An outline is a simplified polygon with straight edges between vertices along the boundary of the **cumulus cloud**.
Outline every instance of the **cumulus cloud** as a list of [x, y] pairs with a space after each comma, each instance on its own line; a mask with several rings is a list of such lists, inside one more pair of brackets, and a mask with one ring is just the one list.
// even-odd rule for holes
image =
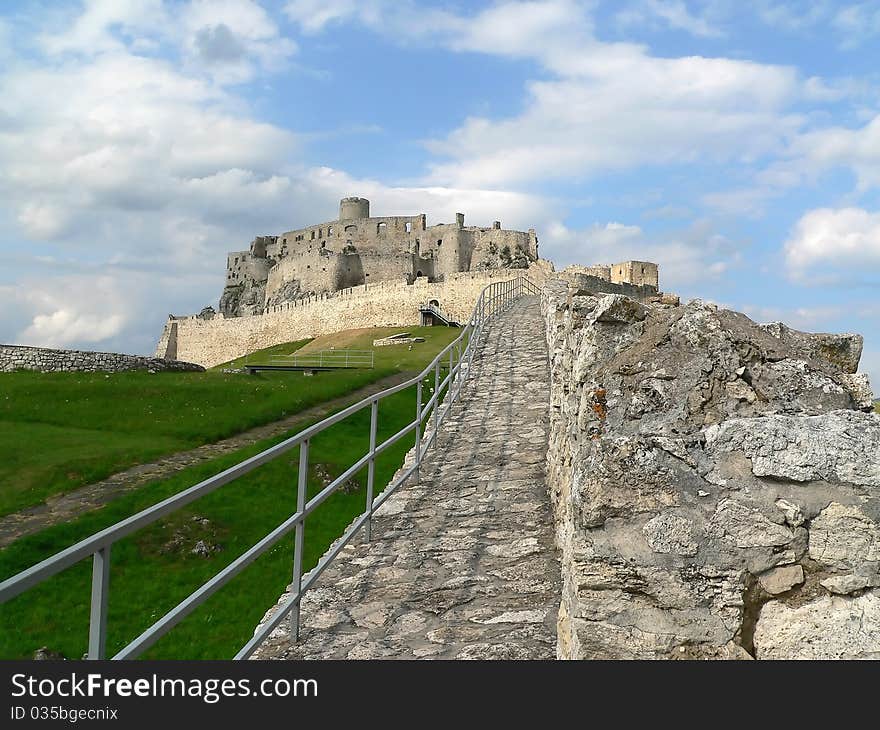
[[785, 245], [785, 254], [790, 274], [797, 278], [831, 279], [842, 276], [852, 282], [861, 280], [872, 271], [876, 273], [880, 264], [880, 213], [867, 211], [860, 208], [849, 207], [840, 209], [822, 208], [809, 211], [802, 216], [795, 226], [791, 236]]
[[789, 152], [789, 159], [775, 164], [770, 170], [788, 175], [792, 182], [815, 178], [818, 174], [836, 167], [850, 168], [856, 176], [859, 191], [863, 191], [880, 186], [880, 113], [869, 120], [863, 127], [853, 129], [836, 126], [803, 134], [794, 141]]
[[49, 15], [53, 28], [39, 35], [40, 46], [51, 56], [93, 57], [101, 54], [134, 51], [152, 53], [163, 47], [175, 48], [182, 60], [193, 70], [204, 72], [216, 81], [227, 84], [250, 81], [259, 70], [279, 68], [298, 50], [293, 41], [282, 36], [277, 25], [256, 0], [190, 0], [173, 4], [165, 0], [86, 0], [81, 9], [57, 10]]
[[[753, 160], [778, 150], [800, 130], [805, 120], [789, 108], [807, 92], [806, 83], [793, 68], [734, 59], [700, 57], [662, 58], [633, 43], [607, 43], [596, 38], [591, 16], [582, 4], [567, 0], [540, 2], [502, 2], [468, 15], [431, 10], [431, 23], [409, 23], [414, 7], [409, 1], [389, 3], [378, 0], [355, 4], [330, 0], [316, 18], [314, 0], [297, 0], [286, 5], [289, 16], [313, 33], [333, 22], [356, 21], [393, 38], [414, 39], [454, 50], [536, 60], [551, 76], [529, 84], [523, 112], [505, 119], [471, 117], [446, 137], [428, 141], [428, 150], [447, 161], [434, 164], [427, 179], [430, 183], [463, 187], [501, 187], [550, 178], [586, 178], [608, 170], [630, 169], [640, 165], [708, 161]], [[676, 5], [663, 4], [665, 16], [676, 17]]]
[[709, 38], [719, 37], [724, 35], [721, 29], [714, 25], [706, 18], [691, 12], [684, 0], [640, 0], [626, 7], [617, 13], [616, 18], [621, 25], [642, 27], [663, 26], [676, 30], [680, 30], [698, 37]]

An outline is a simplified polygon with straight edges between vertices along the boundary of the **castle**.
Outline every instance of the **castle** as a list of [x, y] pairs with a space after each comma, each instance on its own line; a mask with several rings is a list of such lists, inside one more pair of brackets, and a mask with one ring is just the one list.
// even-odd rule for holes
[[667, 295], [659, 293], [658, 266], [652, 262], [631, 261], [610, 265], [570, 266], [556, 273], [551, 262], [538, 257], [538, 241], [534, 228], [526, 232], [502, 229], [498, 220], [490, 227], [464, 226], [464, 214], [457, 213], [455, 223], [427, 226], [426, 215], [371, 217], [369, 200], [354, 197], [341, 200], [339, 219], [283, 233], [255, 238], [248, 250], [229, 253], [219, 312], [208, 306], [199, 315], [169, 316], [156, 348], [156, 357], [189, 361], [209, 368], [263, 348], [351, 328], [418, 325], [426, 303], [440, 310], [448, 321], [466, 322], [481, 290], [493, 281], [508, 280], [520, 272], [540, 286], [551, 276], [565, 279], [574, 290], [623, 294], [641, 301], [662, 301]]
[[505, 268], [525, 268], [538, 259], [538, 242], [534, 229], [524, 232], [502, 229], [499, 220], [490, 228], [464, 225], [464, 214], [457, 213], [455, 223], [426, 226], [426, 215], [371, 217], [369, 200], [350, 196], [341, 200], [338, 219], [275, 235], [256, 237], [247, 251], [230, 252], [227, 259], [226, 284], [220, 302], [220, 312], [227, 317], [262, 313], [266, 309], [311, 295], [337, 291], [350, 287], [389, 281], [412, 283], [418, 278], [426, 277], [428, 281], [442, 281], [454, 273]]

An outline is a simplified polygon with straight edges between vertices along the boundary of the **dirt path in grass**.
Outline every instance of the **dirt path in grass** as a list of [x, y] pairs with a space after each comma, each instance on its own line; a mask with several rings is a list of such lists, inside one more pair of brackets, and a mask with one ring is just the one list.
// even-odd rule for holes
[[154, 480], [170, 476], [186, 468], [237, 450], [259, 441], [289, 432], [298, 426], [331, 413], [412, 377], [413, 373], [397, 373], [345, 395], [306, 409], [284, 419], [248, 430], [223, 440], [166, 456], [152, 462], [135, 466], [100, 481], [49, 498], [45, 503], [0, 517], [0, 549], [22, 537], [34, 534], [48, 527], [70, 521]]

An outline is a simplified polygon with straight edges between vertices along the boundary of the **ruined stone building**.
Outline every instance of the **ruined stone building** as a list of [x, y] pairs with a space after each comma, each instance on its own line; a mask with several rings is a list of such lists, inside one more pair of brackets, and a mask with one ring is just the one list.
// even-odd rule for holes
[[501, 268], [526, 268], [538, 258], [538, 242], [534, 229], [525, 232], [502, 229], [498, 220], [490, 227], [465, 226], [463, 213], [456, 214], [456, 223], [427, 226], [426, 215], [371, 217], [369, 200], [353, 197], [341, 200], [338, 219], [274, 235], [256, 237], [248, 250], [228, 254], [226, 282], [219, 309], [226, 317], [261, 313], [267, 308], [299, 299], [308, 294], [332, 292], [354, 286], [389, 281], [412, 283], [416, 278], [426, 277], [428, 281], [441, 281], [452, 273]]

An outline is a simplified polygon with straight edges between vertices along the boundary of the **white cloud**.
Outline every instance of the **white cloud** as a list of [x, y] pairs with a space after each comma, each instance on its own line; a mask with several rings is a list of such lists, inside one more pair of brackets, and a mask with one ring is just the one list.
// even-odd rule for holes
[[786, 261], [791, 275], [798, 278], [809, 276], [820, 279], [829, 278], [842, 274], [851, 282], [877, 269], [880, 264], [880, 213], [872, 213], [860, 208], [849, 207], [836, 209], [822, 208], [809, 211], [800, 218], [785, 246]]
[[86, 0], [80, 13], [77, 8], [61, 12], [56, 11], [58, 31], [41, 34], [40, 40], [44, 49], [51, 54], [74, 53], [92, 55], [103, 52], [123, 50], [125, 42], [116, 34], [121, 34], [130, 41], [139, 39], [144, 35], [155, 35], [170, 23], [162, 0]]
[[832, 20], [832, 25], [841, 35], [841, 48], [850, 49], [856, 48], [875, 36], [880, 35], [880, 5], [875, 1], [857, 3], [845, 6], [839, 9]]
[[251, 79], [255, 72], [254, 65], [270, 70], [281, 68], [298, 48], [292, 40], [280, 36], [278, 27], [260, 4], [251, 0], [191, 0], [180, 15], [180, 40], [190, 61], [210, 69], [214, 77], [228, 83], [240, 83]]
[[277, 69], [298, 49], [293, 41], [281, 36], [278, 26], [256, 0], [192, 0], [172, 4], [166, 0], [86, 0], [81, 13], [58, 12], [55, 32], [45, 32], [40, 37], [42, 47], [50, 55], [70, 54], [90, 58], [102, 54], [132, 51], [149, 54], [157, 51], [163, 44], [177, 49], [185, 62], [192, 70], [204, 72], [220, 83], [241, 83], [252, 79], [259, 69]]
[[653, 58], [634, 46], [616, 47], [611, 57], [606, 56], [603, 44], [577, 52], [568, 61], [572, 76], [559, 80], [530, 83], [526, 110], [518, 116], [500, 121], [472, 117], [446, 138], [430, 143], [429, 150], [453, 159], [433, 167], [432, 180], [456, 185], [503, 185], [544, 178], [589, 177], [602, 171], [628, 169], [645, 164], [679, 164], [689, 162], [749, 161], [774, 152], [797, 132], [804, 120], [783, 110], [798, 94], [798, 82], [794, 70], [725, 59], [690, 58], [670, 59]]
[[856, 175], [859, 190], [864, 191], [870, 188], [880, 186], [880, 113], [861, 128], [851, 129], [838, 126], [803, 134], [794, 142], [789, 152], [791, 159], [777, 164], [774, 168], [788, 172], [793, 180], [814, 177], [823, 171], [840, 166], [851, 168]]
[[43, 281], [38, 279], [26, 280], [14, 293], [10, 289], [0, 290], [0, 300], [14, 294], [17, 308], [30, 320], [16, 336], [16, 341], [31, 345], [57, 347], [65, 347], [75, 343], [96, 343], [112, 338], [120, 333], [130, 314], [133, 298], [121, 288], [122, 282], [111, 276], [55, 276]]
[[704, 17], [692, 14], [684, 0], [640, 0], [617, 13], [616, 18], [618, 22], [625, 26], [642, 26], [663, 25], [671, 29], [684, 31], [698, 37], [710, 38], [723, 36], [723, 32]]
[[[529, 84], [523, 112], [507, 119], [470, 118], [445, 138], [428, 141], [428, 150], [446, 160], [432, 165], [428, 183], [464, 187], [504, 187], [549, 178], [583, 178], [608, 170], [628, 169], [639, 165], [708, 161], [753, 160], [776, 151], [801, 129], [804, 119], [787, 109], [808, 91], [794, 68], [731, 59], [698, 57], [666, 58], [651, 55], [645, 47], [629, 43], [607, 43], [596, 40], [591, 17], [583, 5], [569, 0], [498, 3], [467, 16], [446, 11], [428, 10], [430, 22], [413, 23], [414, 5], [407, 0], [395, 3], [297, 0], [286, 5], [288, 15], [307, 31], [316, 32], [333, 22], [356, 21], [402, 44], [417, 41], [455, 50], [537, 60], [552, 76]], [[815, 95], [816, 81], [809, 87]]]

